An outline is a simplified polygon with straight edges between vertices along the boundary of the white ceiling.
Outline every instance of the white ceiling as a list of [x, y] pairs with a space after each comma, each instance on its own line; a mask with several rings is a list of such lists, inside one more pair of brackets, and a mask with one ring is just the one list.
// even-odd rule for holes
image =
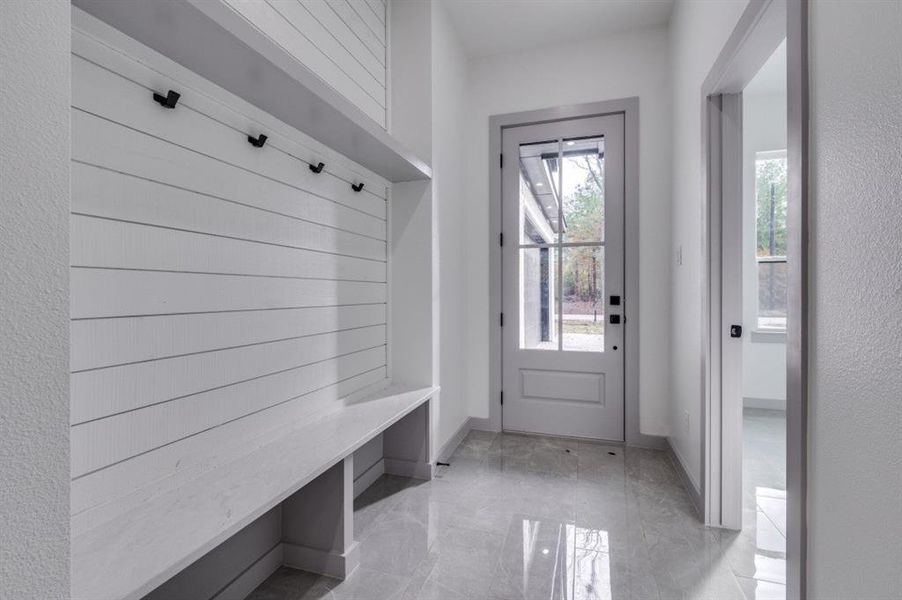
[[442, 0], [468, 55], [473, 58], [600, 36], [666, 24], [670, 17], [673, 0]]

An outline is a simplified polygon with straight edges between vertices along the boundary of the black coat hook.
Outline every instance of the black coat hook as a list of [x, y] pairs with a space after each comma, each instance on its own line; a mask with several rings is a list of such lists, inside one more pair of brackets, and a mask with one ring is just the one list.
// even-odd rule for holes
[[356, 192], [360, 192], [363, 188], [365, 183], [361, 182], [356, 184], [352, 184], [352, 189]]
[[170, 109], [174, 109], [180, 97], [180, 94], [172, 90], [169, 90], [166, 96], [161, 96], [163, 95], [157, 93], [153, 93], [153, 99], [164, 107]]
[[255, 138], [249, 135], [247, 139], [249, 143], [255, 147], [259, 148], [263, 147], [268, 137], [264, 134], [260, 134], [257, 138]]
[[316, 165], [310, 164], [309, 167], [312, 172], [317, 173], [321, 173], [324, 167], [325, 166], [323, 162], [320, 162]]

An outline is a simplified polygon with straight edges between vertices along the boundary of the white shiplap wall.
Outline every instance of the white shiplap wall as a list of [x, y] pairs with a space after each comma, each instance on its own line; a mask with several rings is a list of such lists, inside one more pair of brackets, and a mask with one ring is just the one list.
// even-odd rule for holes
[[[387, 213], [388, 182], [83, 13], [72, 38], [71, 392], [71, 456], [73, 535], [272, 439], [279, 430], [348, 394], [386, 379]], [[152, 101], [152, 91], [178, 90], [183, 96], [173, 111]], [[262, 132], [270, 137], [262, 149], [252, 147], [245, 138]], [[321, 175], [310, 172], [308, 163], [327, 163]], [[350, 189], [354, 182], [365, 182], [362, 193]]]
[[381, 0], [222, 0], [288, 53], [382, 126], [386, 127], [387, 99], [386, 3]]

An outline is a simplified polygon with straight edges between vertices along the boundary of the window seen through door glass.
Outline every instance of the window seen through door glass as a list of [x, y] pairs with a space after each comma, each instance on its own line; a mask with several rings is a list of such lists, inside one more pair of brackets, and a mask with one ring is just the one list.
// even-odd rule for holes
[[755, 172], [756, 216], [756, 255], [758, 266], [758, 327], [764, 329], [786, 329], [787, 303], [786, 224], [787, 198], [787, 163], [785, 150], [756, 153]]

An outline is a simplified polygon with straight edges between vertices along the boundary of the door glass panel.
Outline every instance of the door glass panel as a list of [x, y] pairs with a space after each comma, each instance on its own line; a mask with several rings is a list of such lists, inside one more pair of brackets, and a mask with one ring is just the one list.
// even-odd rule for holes
[[563, 350], [604, 352], [605, 313], [604, 292], [604, 246], [586, 246], [566, 247], [562, 248], [562, 295], [563, 301], [562, 308]]
[[558, 264], [556, 247], [520, 248], [519, 314], [520, 348], [525, 349], [558, 350], [558, 320], [559, 307], [557, 278]]
[[519, 170], [519, 192], [520, 244], [553, 244], [557, 242], [559, 215], [558, 199], [559, 175], [557, 171], [560, 140], [520, 145]]
[[565, 139], [562, 145], [563, 233], [562, 238], [563, 243], [591, 242], [598, 243], [604, 241], [604, 137], [592, 137], [591, 138]]

